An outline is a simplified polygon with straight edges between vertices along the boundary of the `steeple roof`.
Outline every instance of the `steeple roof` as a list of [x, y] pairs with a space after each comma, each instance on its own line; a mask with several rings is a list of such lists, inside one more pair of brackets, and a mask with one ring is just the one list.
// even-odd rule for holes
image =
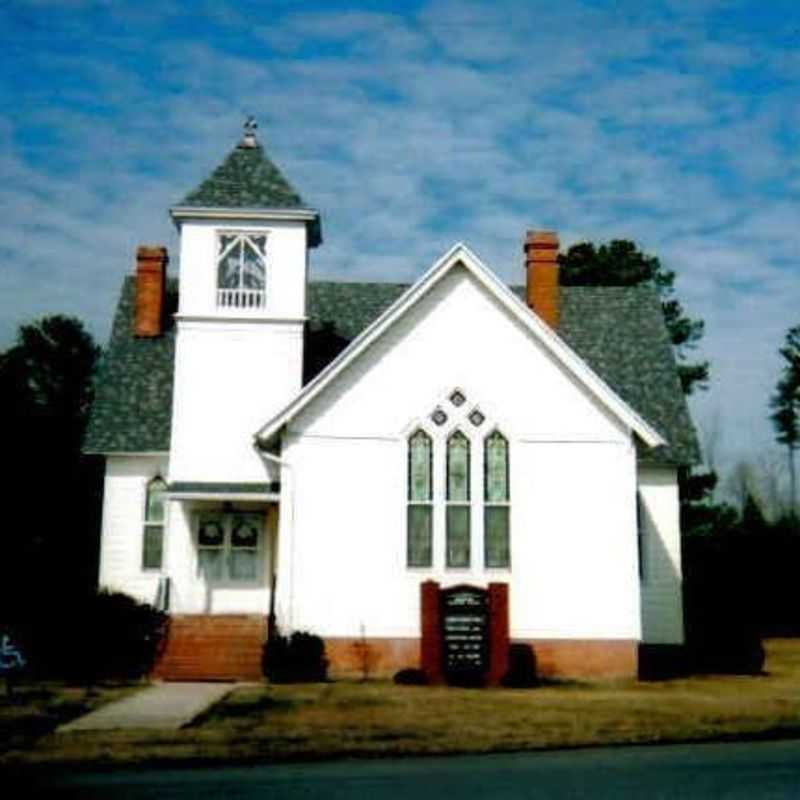
[[309, 223], [310, 245], [315, 247], [321, 240], [319, 215], [308, 206], [274, 163], [269, 158], [255, 136], [256, 122], [251, 118], [245, 124], [242, 139], [210, 176], [191, 191], [172, 209], [173, 213], [190, 211], [191, 209], [259, 212], [264, 211], [300, 212]]
[[178, 205], [184, 207], [222, 208], [231, 209], [278, 208], [282, 209], [307, 208], [300, 196], [266, 154], [260, 144], [244, 145], [244, 141], [235, 147], [209, 177], [186, 195]]

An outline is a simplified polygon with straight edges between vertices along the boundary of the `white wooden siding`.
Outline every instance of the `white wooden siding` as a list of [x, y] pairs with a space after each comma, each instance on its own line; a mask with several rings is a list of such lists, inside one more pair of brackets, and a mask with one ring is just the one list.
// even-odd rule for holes
[[643, 575], [641, 588], [643, 642], [656, 644], [681, 644], [684, 638], [683, 623], [681, 554], [677, 476], [675, 468], [643, 467], [639, 471], [639, 489], [641, 505]]

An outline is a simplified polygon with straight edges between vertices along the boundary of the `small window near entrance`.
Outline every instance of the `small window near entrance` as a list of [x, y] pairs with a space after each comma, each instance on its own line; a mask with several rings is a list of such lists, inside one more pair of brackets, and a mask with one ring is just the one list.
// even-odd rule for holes
[[199, 515], [197, 531], [198, 561], [198, 572], [211, 582], [252, 583], [260, 580], [260, 556], [263, 525], [263, 517], [258, 513], [234, 512], [212, 512]]
[[142, 570], [161, 570], [163, 561], [164, 507], [164, 494], [166, 490], [166, 484], [159, 476], [147, 483], [143, 537]]

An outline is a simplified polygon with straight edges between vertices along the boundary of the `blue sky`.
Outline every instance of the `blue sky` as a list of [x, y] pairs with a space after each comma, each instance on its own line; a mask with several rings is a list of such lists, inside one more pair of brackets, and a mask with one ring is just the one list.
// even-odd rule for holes
[[737, 2], [733, 0], [635, 0], [349, 2], [96, 2], [76, 0], [6, 1], [0, 9], [0, 135], [2, 234], [0, 238], [0, 347], [11, 343], [18, 324], [54, 311], [80, 316], [99, 339], [106, 339], [116, 294], [138, 243], [176, 244], [166, 208], [206, 176], [237, 140], [245, 113], [257, 115], [264, 146], [308, 202], [322, 210], [325, 244], [313, 254], [312, 276], [395, 281], [413, 279], [457, 239], [469, 243], [505, 280], [522, 281], [521, 239], [528, 227], [557, 229], [565, 245], [585, 239], [631, 238], [678, 273], [677, 292], [691, 315], [705, 319], [707, 332], [699, 355], [712, 361], [712, 387], [692, 405], [715, 462], [729, 464], [744, 453], [754, 460], [773, 459], [767, 404], [779, 367], [776, 351], [788, 326], [800, 322], [797, 201], [800, 194], [800, 6], [795, 2]]

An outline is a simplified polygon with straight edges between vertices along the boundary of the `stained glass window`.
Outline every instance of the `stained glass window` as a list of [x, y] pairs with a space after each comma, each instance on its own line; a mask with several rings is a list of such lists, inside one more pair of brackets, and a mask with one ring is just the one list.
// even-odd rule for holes
[[409, 468], [408, 499], [417, 502], [429, 502], [432, 498], [432, 440], [423, 430], [419, 430], [410, 437], [408, 450], [409, 456]]
[[470, 462], [470, 446], [469, 441], [463, 433], [456, 431], [449, 438], [447, 442], [447, 500], [457, 502], [468, 502], [470, 498], [469, 466]]
[[447, 567], [470, 567], [470, 540], [471, 536], [470, 525], [470, 505], [448, 505], [447, 510]]
[[485, 500], [492, 502], [503, 502], [509, 500], [508, 449], [507, 440], [496, 430], [486, 438], [485, 445]]
[[449, 398], [451, 402], [454, 406], [459, 407], [466, 401], [466, 396], [460, 390], [456, 389], [450, 394]]
[[470, 540], [471, 536], [470, 525], [470, 441], [461, 431], [456, 431], [447, 439], [446, 462], [446, 498], [448, 503], [446, 520], [447, 552], [447, 567], [468, 567], [470, 562]]
[[148, 483], [146, 490], [145, 511], [145, 521], [143, 533], [142, 562], [142, 569], [149, 570], [160, 570], [163, 562], [164, 507], [164, 497], [166, 490], [166, 484], [160, 477], [156, 477]]
[[424, 430], [418, 430], [408, 439], [408, 495], [407, 536], [407, 566], [418, 567], [432, 566], [432, 440]]
[[484, 414], [480, 410], [476, 408], [469, 415], [469, 419], [474, 426], [478, 427], [484, 422], [485, 418]]
[[443, 425], [447, 421], [448, 417], [444, 410], [438, 407], [431, 413], [431, 419], [439, 426]]
[[508, 440], [498, 431], [493, 431], [484, 441], [484, 528], [485, 566], [502, 568], [510, 566], [509, 522], [510, 518], [509, 462]]
[[499, 568], [508, 567], [510, 563], [509, 532], [509, 506], [492, 506], [486, 505], [484, 511], [485, 565], [490, 568]]
[[407, 562], [409, 567], [430, 567], [432, 563], [432, 505], [408, 505], [407, 533], [408, 539]]

